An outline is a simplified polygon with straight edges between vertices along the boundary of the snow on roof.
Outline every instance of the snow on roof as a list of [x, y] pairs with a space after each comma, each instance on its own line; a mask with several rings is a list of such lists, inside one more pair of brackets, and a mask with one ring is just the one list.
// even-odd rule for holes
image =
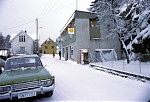
[[11, 34], [10, 36], [10, 40], [11, 40], [18, 34]]

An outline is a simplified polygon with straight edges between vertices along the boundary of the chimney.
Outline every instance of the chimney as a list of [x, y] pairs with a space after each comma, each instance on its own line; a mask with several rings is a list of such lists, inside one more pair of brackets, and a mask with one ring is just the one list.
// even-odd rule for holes
[[25, 32], [26, 33], [27, 33], [26, 29]]

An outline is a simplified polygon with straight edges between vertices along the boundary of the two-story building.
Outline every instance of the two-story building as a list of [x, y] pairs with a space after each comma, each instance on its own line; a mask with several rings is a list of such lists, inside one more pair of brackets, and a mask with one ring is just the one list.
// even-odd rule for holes
[[10, 50], [11, 54], [33, 54], [33, 49], [34, 51], [33, 44], [34, 40], [28, 35], [26, 31], [21, 30], [18, 34], [11, 38], [10, 43], [11, 45], [11, 49]]
[[42, 45], [42, 54], [52, 54], [54, 53], [52, 52], [57, 53], [57, 45], [52, 39], [48, 38], [44, 43], [42, 43], [41, 47]]
[[[104, 53], [113, 52], [110, 54], [114, 54], [115, 59], [116, 58], [115, 51], [117, 54], [117, 58], [120, 59], [121, 57], [121, 47], [119, 39], [117, 35], [113, 36], [113, 37], [108, 39], [104, 37], [108, 34], [104, 32], [103, 29], [97, 27], [97, 18], [95, 14], [95, 13], [79, 11], [75, 11], [73, 16], [69, 23], [66, 25], [61, 33], [62, 49], [61, 48], [62, 54], [62, 56], [65, 57], [65, 61], [66, 60], [70, 59], [82, 64], [83, 64], [91, 62], [96, 61], [96, 59], [101, 60], [103, 59], [99, 57], [103, 55], [101, 54], [102, 50]], [[107, 54], [108, 56], [110, 55], [108, 54]]]

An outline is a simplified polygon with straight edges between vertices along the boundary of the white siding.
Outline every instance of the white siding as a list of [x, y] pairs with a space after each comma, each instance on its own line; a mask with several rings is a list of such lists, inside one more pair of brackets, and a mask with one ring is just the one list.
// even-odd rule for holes
[[[33, 54], [33, 39], [26, 34], [25, 32], [21, 31], [22, 32], [18, 33], [18, 35], [14, 37], [11, 41], [11, 53], [14, 54], [20, 54], [21, 52], [20, 51], [20, 47], [25, 47], [25, 54]], [[27, 37], [25, 38], [25, 42], [19, 42], [19, 36], [23, 36]]]

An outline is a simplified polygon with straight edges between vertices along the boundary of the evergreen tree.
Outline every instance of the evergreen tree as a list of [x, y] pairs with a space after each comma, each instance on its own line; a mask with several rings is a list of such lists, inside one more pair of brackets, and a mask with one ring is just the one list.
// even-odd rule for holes
[[[92, 2], [91, 7], [89, 10], [96, 13], [99, 20], [98, 24], [100, 28], [103, 28], [103, 30], [107, 30], [109, 34], [109, 37], [111, 37], [115, 34], [117, 34], [119, 37], [120, 41], [122, 45], [122, 48], [126, 56], [128, 64], [134, 57], [135, 59], [135, 54], [142, 53], [150, 53], [150, 44], [148, 44], [150, 36], [150, 8], [148, 0], [94, 0], [96, 1]], [[138, 49], [143, 49], [141, 48], [145, 48], [145, 51]]]
[[4, 39], [1, 33], [0, 38], [0, 49], [3, 49], [4, 47]]

